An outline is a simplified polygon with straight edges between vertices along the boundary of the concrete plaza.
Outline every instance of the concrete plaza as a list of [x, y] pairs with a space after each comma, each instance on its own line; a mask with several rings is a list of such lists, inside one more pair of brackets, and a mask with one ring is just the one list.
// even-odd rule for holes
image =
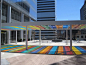
[[[28, 41], [28, 45], [32, 45], [43, 46], [70, 46], [70, 41], [69, 39], [67, 44], [66, 41], [67, 40], [63, 40], [62, 42], [53, 42], [50, 40], [45, 41], [44, 43], [43, 39], [40, 44], [39, 40], [31, 40], [33, 41]], [[83, 41], [83, 40], [79, 42], [80, 41], [76, 41], [72, 40], [72, 45], [75, 46], [86, 46], [86, 41]], [[26, 45], [26, 42], [17, 42], [18, 43], [16, 44], [16, 41], [15, 43], [5, 44], [7, 45], [22, 45]]]
[[[40, 54], [42, 55], [38, 54], [26, 54], [12, 53], [6, 53], [2, 52], [1, 54], [1, 58], [2, 60], [6, 60], [8, 62], [7, 65], [86, 65], [86, 55], [46, 55]], [[6, 64], [7, 63], [2, 63], [2, 65]]]
[[[73, 65], [77, 65], [75, 64], [81, 65], [83, 62], [83, 65], [86, 65], [86, 60], [85, 62], [86, 58], [86, 55], [81, 55], [83, 56], [77, 55], [54, 55], [40, 54], [27, 54], [17, 53], [13, 53], [1, 52], [2, 65], [4, 65], [4, 61], [5, 62], [7, 62], [5, 64], [10, 65], [8, 64], [13, 65], [25, 65], [23, 64], [28, 65], [70, 65], [68, 64]], [[28, 41], [28, 45], [44, 46], [70, 46], [70, 41], [69, 39], [67, 44], [66, 41], [67, 40], [63, 40], [62, 42], [55, 42], [57, 43], [50, 41], [52, 40], [48, 40], [48, 42], [45, 41], [45, 42], [42, 41], [41, 45], [38, 40], [34, 40], [32, 41]], [[72, 45], [75, 46], [86, 46], [86, 41], [83, 41], [83, 40], [79, 42], [77, 41], [71, 41], [73, 42]], [[19, 42], [17, 44], [15, 43], [11, 43], [6, 45], [26, 45], [26, 42]]]

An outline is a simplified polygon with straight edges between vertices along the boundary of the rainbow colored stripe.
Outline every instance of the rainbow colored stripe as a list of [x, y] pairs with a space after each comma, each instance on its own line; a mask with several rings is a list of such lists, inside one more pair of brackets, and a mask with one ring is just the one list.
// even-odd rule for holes
[[74, 51], [70, 51], [70, 47], [68, 46], [28, 46], [28, 50], [26, 50], [26, 46], [24, 45], [2, 45], [1, 48], [1, 52], [10, 52], [21, 53], [25, 53], [38, 54], [53, 54], [60, 55], [58, 54], [65, 55], [86, 55], [86, 46], [72, 46], [72, 50]]
[[[58, 29], [56, 30], [61, 29], [69, 29], [70, 27], [70, 25], [28, 25], [28, 30], [47, 30]], [[1, 30], [26, 30], [26, 26], [4, 26], [3, 28], [3, 25]], [[82, 25], [78, 24], [80, 25], [72, 25], [72, 29], [86, 29], [86, 24], [80, 24]]]

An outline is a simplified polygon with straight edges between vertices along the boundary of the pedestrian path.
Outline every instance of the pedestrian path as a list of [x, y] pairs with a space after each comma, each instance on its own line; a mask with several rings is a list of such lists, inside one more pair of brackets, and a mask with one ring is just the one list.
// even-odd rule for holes
[[72, 51], [70, 51], [70, 47], [68, 46], [28, 46], [28, 50], [26, 50], [26, 46], [24, 45], [2, 45], [1, 48], [1, 52], [5, 52], [16, 53], [25, 53], [38, 54], [48, 54], [61, 55], [86, 55], [86, 46], [72, 46]]

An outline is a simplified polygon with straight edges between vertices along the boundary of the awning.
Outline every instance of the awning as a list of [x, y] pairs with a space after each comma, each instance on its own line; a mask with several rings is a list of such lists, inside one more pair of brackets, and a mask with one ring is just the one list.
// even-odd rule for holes
[[[59, 30], [70, 29], [70, 25], [28, 25], [28, 30]], [[2, 29], [0, 30], [26, 30], [26, 26], [2, 26]], [[86, 29], [86, 24], [80, 24], [82, 25], [79, 24], [77, 25], [72, 25], [72, 29]]]

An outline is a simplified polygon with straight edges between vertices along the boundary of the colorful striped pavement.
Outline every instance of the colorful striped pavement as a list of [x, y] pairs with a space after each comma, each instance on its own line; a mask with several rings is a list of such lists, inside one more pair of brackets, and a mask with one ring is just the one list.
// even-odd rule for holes
[[5, 52], [18, 53], [25, 53], [38, 54], [47, 54], [60, 55], [86, 55], [86, 46], [72, 46], [72, 51], [70, 51], [70, 47], [68, 46], [28, 46], [28, 50], [26, 50], [26, 46], [24, 45], [2, 45], [1, 48], [1, 52]]

